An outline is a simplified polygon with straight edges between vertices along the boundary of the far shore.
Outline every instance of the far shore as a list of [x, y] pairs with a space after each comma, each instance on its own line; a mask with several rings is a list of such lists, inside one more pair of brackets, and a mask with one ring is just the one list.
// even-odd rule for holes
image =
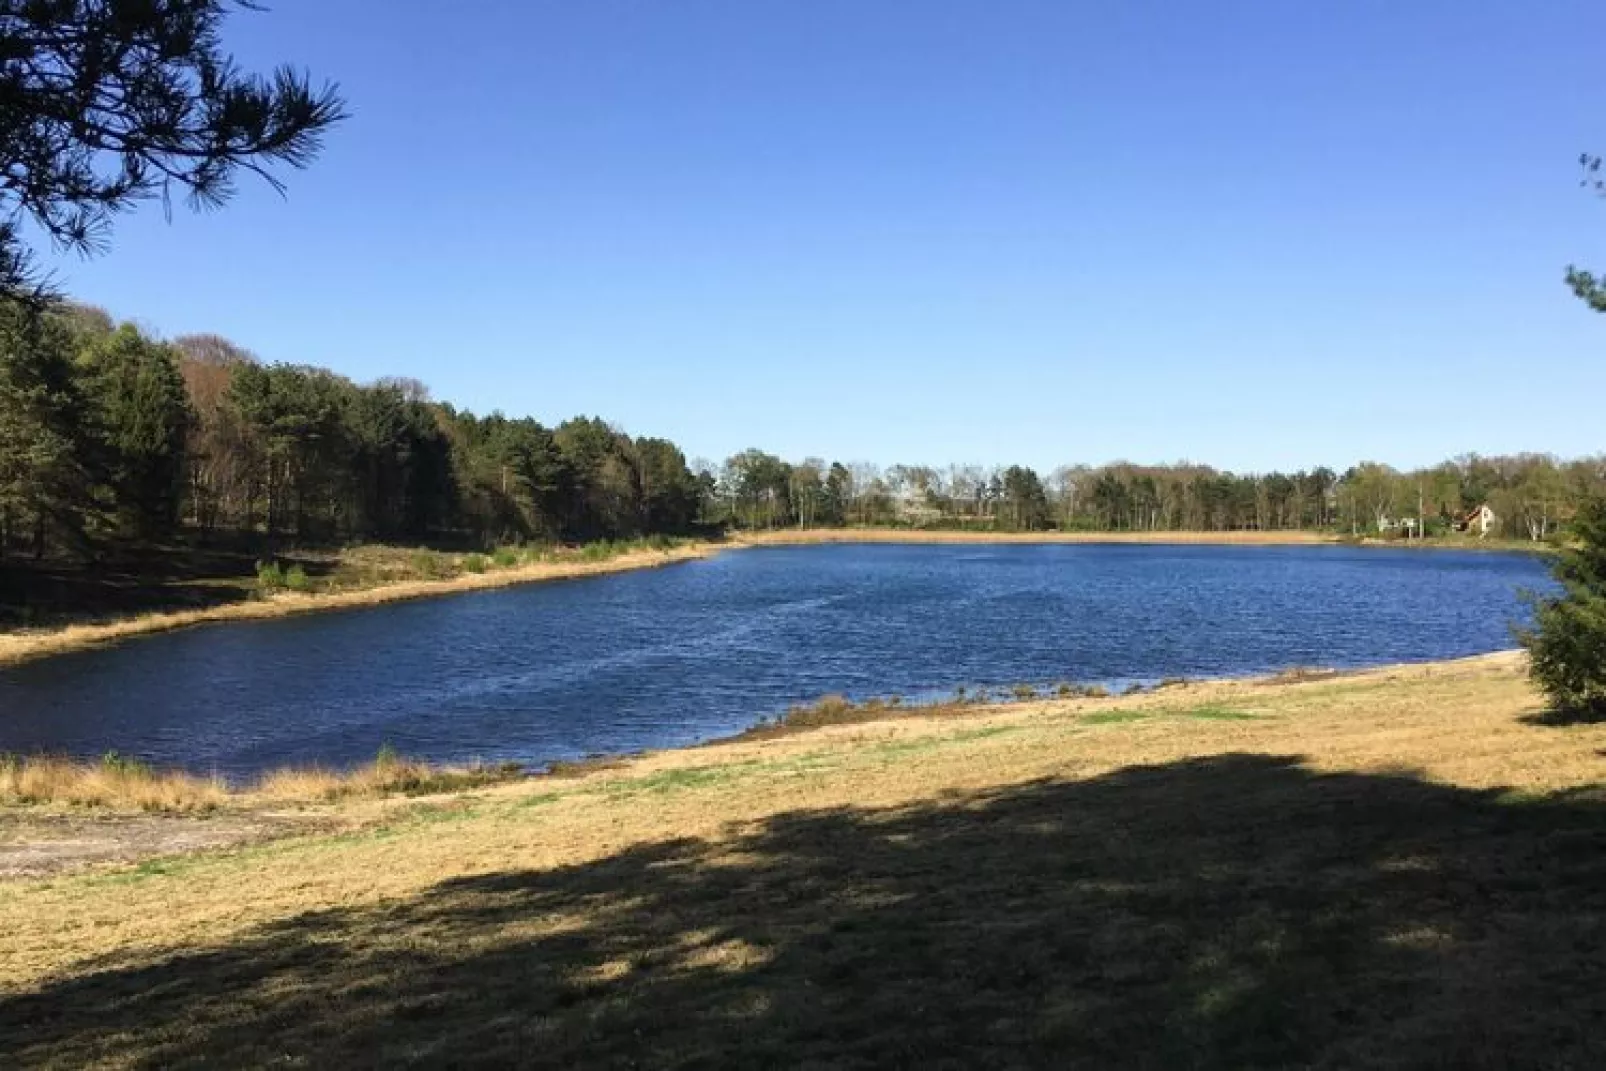
[[1545, 553], [1551, 549], [1548, 545], [1506, 540], [1482, 540], [1471, 537], [1433, 537], [1423, 540], [1388, 540], [1371, 537], [1356, 538], [1308, 530], [1162, 531], [1078, 532], [1052, 531], [1018, 532], [979, 530], [867, 527], [859, 528], [793, 528], [738, 533], [731, 538], [735, 546], [834, 544], [839, 543], [937, 544], [1219, 545], [1234, 546], [1355, 546], [1402, 549], [1440, 549], [1532, 553]]
[[758, 532], [742, 532], [732, 538], [737, 545], [777, 545], [849, 543], [958, 544], [1177, 544], [1224, 545], [1306, 545], [1339, 543], [1338, 538], [1323, 533], [1306, 531], [1220, 531], [1065, 532], [1059, 531], [1013, 532], [1005, 531], [866, 527], [834, 529], [780, 529]]
[[312, 613], [365, 608], [396, 602], [637, 570], [707, 558], [724, 550], [753, 547], [840, 544], [975, 545], [1090, 545], [1353, 546], [1542, 553], [1550, 549], [1542, 545], [1462, 539], [1431, 539], [1424, 541], [1353, 540], [1311, 531], [1022, 532], [870, 527], [834, 529], [787, 529], [735, 533], [727, 541], [700, 541], [667, 548], [632, 550], [602, 560], [547, 560], [438, 579], [409, 579], [325, 593], [282, 592], [204, 608], [163, 611], [51, 627], [0, 632], [0, 667], [204, 624], [255, 621]]
[[151, 613], [132, 617], [53, 628], [0, 633], [0, 667], [99, 646], [133, 638], [213, 623], [253, 621], [286, 617], [300, 614], [364, 608], [396, 602], [651, 568], [707, 557], [720, 547], [717, 543], [700, 542], [663, 549], [632, 550], [603, 560], [544, 561], [433, 580], [409, 580], [346, 591], [315, 594], [282, 592], [250, 600], [191, 610]]

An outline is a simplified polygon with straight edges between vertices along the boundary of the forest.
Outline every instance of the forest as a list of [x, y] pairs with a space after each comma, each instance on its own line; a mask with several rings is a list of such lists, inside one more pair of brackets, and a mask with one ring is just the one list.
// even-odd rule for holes
[[754, 448], [717, 462], [689, 462], [677, 445], [662, 438], [632, 437], [598, 417], [577, 417], [549, 428], [531, 417], [479, 416], [432, 399], [423, 384], [399, 378], [359, 385], [324, 368], [265, 362], [215, 334], [160, 339], [91, 307], [62, 302], [44, 311], [14, 301], [0, 308], [0, 557], [90, 559], [126, 547], [243, 536], [272, 545], [327, 545], [370, 541], [471, 546], [600, 540], [724, 530], [857, 525], [1034, 530], [1122, 531], [1311, 529], [1358, 535], [1439, 534], [1485, 502], [1495, 511], [1495, 536], [1538, 541], [1556, 538], [1582, 502], [1606, 492], [1606, 457], [1562, 461], [1541, 453], [1498, 458], [1467, 455], [1415, 472], [1366, 461], [1348, 468], [1237, 474], [1192, 463], [1065, 465], [1043, 476], [1029, 467], [877, 465], [810, 458], [791, 462]]

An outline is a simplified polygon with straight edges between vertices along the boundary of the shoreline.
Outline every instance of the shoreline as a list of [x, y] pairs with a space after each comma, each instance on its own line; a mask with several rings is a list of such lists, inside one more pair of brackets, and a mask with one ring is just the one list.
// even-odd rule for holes
[[[642, 757], [565, 780], [536, 779], [445, 795], [194, 818], [67, 812], [14, 822], [0, 851], [0, 927], [8, 936], [0, 983], [24, 1029], [0, 1041], [8, 1065], [358, 1063], [473, 1051], [496, 1063], [641, 1064], [689, 1053], [715, 1064], [764, 1065], [780, 1050], [821, 1066], [894, 1064], [909, 1052], [884, 1040], [952, 1031], [970, 1064], [1039, 1066], [1081, 1056], [1156, 1063], [1204, 1050], [1224, 1063], [1411, 1064], [1443, 1054], [1447, 1029], [1472, 1032], [1450, 1055], [1522, 1066], [1588, 1063], [1590, 1038], [1566, 1027], [1595, 1013], [1606, 796], [1600, 757], [1606, 725], [1558, 725], [1514, 658], [1499, 655], [1298, 683], [1200, 683], [1140, 697], [1035, 701], [962, 718], [910, 717]], [[1177, 1023], [1177, 1008], [1219, 992], [1251, 1000]], [[1266, 1049], [1266, 1022], [1290, 1025], [1292, 1045]], [[999, 1015], [1026, 1008], [1030, 1030], [999, 1029]], [[1281, 1019], [1291, 991], [1316, 1014]], [[1038, 1031], [1054, 1008], [1092, 1009]]]
[[734, 533], [725, 541], [701, 541], [665, 550], [630, 551], [605, 561], [542, 562], [436, 580], [407, 580], [317, 595], [287, 592], [195, 610], [173, 610], [58, 627], [0, 632], [0, 669], [49, 657], [105, 646], [131, 639], [211, 624], [268, 620], [304, 614], [368, 608], [393, 603], [640, 570], [710, 558], [723, 551], [765, 547], [828, 545], [1034, 545], [1277, 546], [1327, 546], [1545, 554], [1550, 548], [1476, 542], [1351, 540], [1319, 532], [1299, 531], [1015, 532], [880, 528], [813, 529]]
[[180, 610], [46, 629], [0, 633], [0, 668], [117, 643], [126, 640], [210, 624], [270, 620], [306, 614], [368, 608], [393, 603], [655, 568], [708, 558], [722, 545], [701, 542], [665, 550], [631, 551], [602, 561], [542, 562], [436, 580], [409, 580], [323, 594], [276, 593], [269, 596], [196, 610]]
[[1047, 545], [1328, 546], [1382, 549], [1437, 550], [1545, 554], [1552, 549], [1547, 545], [1498, 540], [1490, 541], [1432, 538], [1424, 541], [1384, 540], [1371, 537], [1357, 538], [1305, 530], [1246, 531], [1208, 531], [1016, 532], [950, 529], [863, 528], [778, 529], [737, 533], [731, 536], [731, 547], [843, 544], [972, 545], [1002, 544]]
[[10, 770], [0, 764], [0, 783], [14, 791], [38, 767], [52, 767], [64, 782], [56, 794], [19, 799], [0, 796], [0, 832], [12, 825], [10, 843], [0, 836], [0, 883], [164, 857], [203, 855], [286, 838], [362, 828], [406, 811], [452, 804], [456, 799], [558, 794], [586, 794], [599, 784], [624, 783], [673, 771], [749, 766], [753, 754], [854, 746], [856, 741], [919, 738], [956, 730], [961, 737], [989, 735], [988, 727], [1040, 718], [1087, 717], [1117, 725], [1160, 709], [1260, 702], [1261, 698], [1393, 686], [1403, 681], [1513, 675], [1526, 679], [1527, 657], [1519, 648], [1453, 658], [1346, 668], [1291, 666], [1271, 672], [1218, 678], [1178, 678], [1124, 693], [1085, 689], [1000, 699], [975, 698], [902, 705], [880, 700], [834, 702], [830, 697], [794, 708], [786, 717], [756, 720], [741, 729], [688, 744], [598, 754], [539, 767], [438, 765], [404, 756], [345, 767], [316, 764], [267, 769], [241, 782], [139, 763], [107, 769], [101, 762], [52, 756], [18, 760]]
[[1227, 545], [1306, 545], [1339, 544], [1341, 540], [1321, 533], [1297, 531], [1275, 532], [1195, 532], [1191, 531], [1121, 532], [1018, 532], [947, 529], [857, 528], [778, 529], [761, 532], [741, 532], [732, 537], [733, 546], [844, 544], [1042, 544]]

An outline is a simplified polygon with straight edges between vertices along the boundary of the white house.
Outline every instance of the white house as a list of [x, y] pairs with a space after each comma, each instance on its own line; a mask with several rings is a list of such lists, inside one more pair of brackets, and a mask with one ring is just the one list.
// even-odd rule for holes
[[1488, 504], [1484, 503], [1458, 519], [1455, 526], [1458, 531], [1477, 534], [1480, 539], [1485, 538], [1497, 523], [1497, 516]]

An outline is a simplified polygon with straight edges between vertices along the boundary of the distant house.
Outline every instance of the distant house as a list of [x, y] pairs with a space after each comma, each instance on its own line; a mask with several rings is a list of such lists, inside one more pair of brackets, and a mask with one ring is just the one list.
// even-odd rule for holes
[[1458, 518], [1454, 526], [1457, 531], [1477, 534], [1479, 538], [1485, 538], [1496, 525], [1498, 520], [1496, 515], [1488, 504], [1485, 503]]
[[922, 528], [942, 521], [942, 511], [931, 504], [928, 496], [922, 491], [911, 489], [894, 496], [894, 506], [899, 522]]

